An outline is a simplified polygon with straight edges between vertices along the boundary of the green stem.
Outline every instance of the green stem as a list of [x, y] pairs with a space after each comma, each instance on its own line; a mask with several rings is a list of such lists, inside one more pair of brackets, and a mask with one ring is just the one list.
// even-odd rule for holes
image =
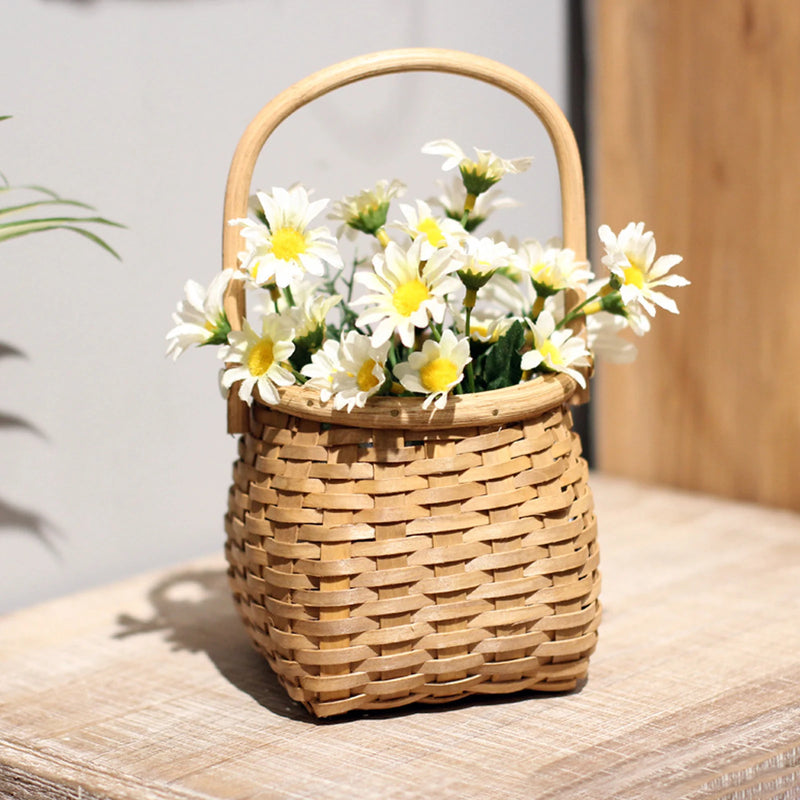
[[346, 285], [347, 287], [347, 293], [345, 302], [347, 307], [349, 308], [352, 299], [352, 295], [355, 275], [356, 263], [354, 263], [353, 268], [349, 280]]
[[[472, 360], [466, 364], [466, 373], [468, 388], [471, 393], [475, 393], [475, 380]], [[472, 307], [466, 306], [466, 312], [465, 329], [467, 340], [470, 343], [471, 327], [471, 319]]]
[[556, 330], [562, 329], [569, 324], [575, 319], [582, 314], [582, 309], [592, 302], [600, 297], [600, 291], [594, 295], [586, 299], [567, 314], [565, 316], [560, 322], [556, 324], [555, 329]]
[[461, 220], [462, 227], [466, 228], [466, 225], [469, 219], [470, 214], [474, 207], [476, 200], [476, 195], [468, 192], [466, 197], [464, 211]]
[[296, 306], [291, 289], [288, 285], [284, 288], [284, 295], [286, 299], [287, 303], [290, 307]]
[[392, 372], [397, 364], [397, 355], [394, 342], [392, 342], [388, 352], [388, 359]]

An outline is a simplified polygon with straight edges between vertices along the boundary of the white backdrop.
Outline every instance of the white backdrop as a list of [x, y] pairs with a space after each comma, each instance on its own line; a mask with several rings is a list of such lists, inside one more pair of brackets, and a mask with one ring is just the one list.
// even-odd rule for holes
[[[0, 70], [4, 77], [0, 113], [15, 117], [0, 124], [0, 169], [12, 183], [39, 183], [90, 203], [128, 228], [106, 234], [124, 258], [121, 265], [83, 239], [67, 233], [49, 233], [0, 244], [0, 612], [223, 548], [223, 517], [235, 441], [225, 433], [225, 408], [216, 386], [217, 363], [211, 352], [189, 352], [176, 365], [164, 358], [164, 336], [187, 277], [206, 283], [219, 267], [222, 198], [230, 157], [246, 124], [272, 96], [309, 73], [342, 59], [385, 48], [434, 45], [472, 52], [507, 63], [542, 84], [563, 107], [565, 100], [566, 0], [409, 0], [399, 3], [352, 0], [17, 0], [4, 6]], [[300, 111], [278, 130], [265, 149], [255, 175], [258, 189], [301, 181], [333, 199], [368, 186], [381, 177], [405, 179], [411, 196], [429, 196], [442, 159], [418, 154], [423, 142], [445, 137], [512, 156], [535, 155], [530, 172], [506, 180], [506, 190], [525, 205], [496, 219], [503, 232], [544, 238], [561, 232], [555, 163], [540, 125], [520, 103], [492, 87], [456, 77], [425, 74], [381, 78], [341, 90]]]

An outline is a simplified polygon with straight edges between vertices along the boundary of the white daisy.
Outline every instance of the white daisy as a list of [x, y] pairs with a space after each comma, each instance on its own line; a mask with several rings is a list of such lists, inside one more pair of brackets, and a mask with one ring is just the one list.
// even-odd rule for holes
[[368, 305], [357, 318], [357, 325], [362, 326], [377, 324], [371, 339], [374, 348], [389, 340], [396, 330], [406, 348], [414, 346], [415, 328], [425, 328], [430, 318], [441, 324], [446, 308], [445, 298], [448, 292], [458, 289], [459, 281], [450, 275], [460, 266], [452, 257], [450, 250], [438, 250], [427, 260], [421, 259], [422, 239], [417, 239], [406, 252], [392, 241], [383, 253], [378, 253], [373, 259], [374, 272], [358, 272], [354, 278], [367, 289], [369, 293], [354, 301], [352, 305]]
[[[465, 227], [468, 232], [472, 231], [489, 217], [494, 212], [501, 209], [518, 207], [520, 203], [513, 199], [502, 195], [501, 189], [493, 188], [479, 195], [476, 200]], [[440, 180], [437, 181], [442, 190], [441, 194], [429, 201], [440, 206], [448, 217], [460, 221], [464, 215], [467, 193], [463, 183], [457, 176], [448, 182]]]
[[586, 287], [586, 283], [594, 277], [586, 261], [576, 261], [574, 251], [562, 248], [560, 240], [552, 238], [544, 245], [533, 239], [523, 241], [518, 250], [517, 265], [522, 272], [530, 275], [538, 296], [547, 297], [566, 289], [578, 289]]
[[414, 241], [421, 239], [423, 243], [421, 256], [423, 260], [428, 259], [439, 249], [456, 246], [468, 234], [458, 221], [445, 217], [435, 216], [427, 203], [421, 200], [416, 200], [416, 207], [405, 204], [400, 204], [400, 209], [406, 221], [392, 223], [392, 227], [396, 227], [408, 234]]
[[402, 196], [406, 188], [404, 184], [398, 180], [389, 181], [382, 178], [373, 189], [366, 189], [355, 195], [347, 196], [334, 204], [328, 218], [343, 221], [336, 235], [340, 236], [344, 233], [350, 238], [354, 238], [357, 231], [378, 236], [386, 223], [387, 214], [391, 199]]
[[339, 359], [340, 342], [329, 338], [323, 344], [321, 348], [312, 354], [310, 363], [303, 366], [301, 373], [309, 379], [304, 386], [315, 388], [319, 391], [321, 402], [326, 403], [333, 394], [333, 386], [334, 376], [342, 369]]
[[523, 370], [534, 370], [542, 367], [549, 371], [562, 372], [576, 380], [584, 389], [586, 385], [585, 377], [575, 368], [591, 366], [591, 355], [581, 337], [575, 337], [570, 329], [556, 330], [556, 323], [550, 308], [546, 307], [539, 315], [536, 322], [527, 320], [534, 337], [534, 349], [523, 354], [521, 364]]
[[619, 290], [622, 300], [626, 307], [640, 305], [650, 316], [654, 316], [657, 305], [673, 313], [679, 313], [675, 300], [654, 289], [661, 286], [676, 287], [688, 285], [689, 281], [681, 276], [667, 273], [683, 259], [678, 255], [664, 255], [655, 260], [656, 246], [654, 234], [644, 230], [644, 223], [630, 223], [616, 236], [608, 225], [601, 225], [598, 234], [605, 247], [606, 255], [601, 259], [620, 283]]
[[207, 288], [190, 279], [184, 286], [185, 299], [179, 302], [176, 311], [172, 316], [175, 326], [166, 335], [168, 344], [166, 354], [176, 360], [190, 345], [225, 344], [230, 326], [223, 308], [224, 295], [231, 280], [240, 278], [241, 274], [234, 270], [224, 270], [216, 275]]
[[618, 316], [636, 335], [642, 336], [651, 330], [650, 319], [641, 306], [635, 303], [626, 305], [619, 291], [612, 288], [608, 281], [604, 279], [598, 279], [588, 284], [586, 293], [589, 298], [599, 295], [582, 309], [586, 320], [598, 313], [608, 313], [614, 316]]
[[625, 318], [605, 312], [585, 316], [589, 349], [592, 353], [601, 358], [613, 363], [629, 363], [636, 359], [637, 349], [634, 343], [620, 336], [621, 332], [629, 327]]
[[258, 285], [275, 283], [282, 289], [307, 273], [320, 276], [324, 274], [323, 261], [336, 268], [341, 268], [343, 263], [334, 238], [326, 227], [310, 228], [310, 222], [327, 206], [328, 200], [309, 201], [308, 192], [301, 186], [295, 186], [288, 190], [274, 186], [271, 196], [262, 192], [256, 193], [268, 225], [253, 219], [235, 219], [228, 223], [242, 226], [241, 235], [247, 246], [243, 254], [242, 267]]
[[533, 301], [526, 295], [521, 284], [511, 278], [504, 271], [496, 273], [492, 279], [482, 290], [476, 311], [480, 309], [479, 313], [486, 314], [492, 312], [497, 316], [503, 317], [508, 316], [519, 318], [523, 317], [530, 308]]
[[[531, 164], [532, 158], [503, 159], [490, 151], [474, 148], [477, 155], [477, 160], [468, 159], [462, 149], [453, 140], [441, 139], [426, 143], [422, 148], [423, 153], [428, 154], [446, 156], [442, 169], [446, 171], [458, 167], [467, 192], [476, 197], [490, 188], [506, 174], [524, 172]], [[469, 210], [473, 210], [470, 204]]]
[[339, 294], [327, 295], [323, 287], [315, 283], [303, 281], [293, 289], [294, 306], [289, 306], [288, 301], [282, 296], [277, 300], [278, 308], [281, 314], [291, 319], [295, 332], [295, 339], [301, 339], [324, 330], [328, 315], [343, 299]]
[[487, 283], [498, 269], [511, 265], [515, 253], [505, 242], [496, 242], [488, 237], [480, 238], [469, 236], [461, 244], [461, 248], [455, 252], [455, 258], [461, 263], [458, 272], [459, 277], [469, 292], [476, 291]]
[[[506, 333], [513, 324], [516, 318], [505, 316], [498, 317], [495, 313], [480, 310], [476, 307], [473, 311], [470, 318], [470, 338], [482, 342], [494, 342]], [[466, 317], [459, 308], [451, 306], [450, 310], [453, 316], [455, 329], [462, 335], [466, 335]]]
[[355, 407], [364, 407], [368, 398], [380, 390], [385, 381], [385, 365], [390, 344], [388, 341], [377, 347], [373, 346], [369, 337], [350, 330], [343, 338], [338, 352], [340, 368], [333, 376], [332, 385], [334, 408], [338, 410], [345, 408], [350, 412]]
[[293, 343], [294, 331], [280, 314], [270, 314], [263, 317], [261, 335], [257, 334], [247, 320], [243, 320], [243, 331], [230, 331], [228, 338], [230, 344], [223, 356], [225, 360], [240, 365], [228, 368], [222, 375], [221, 385], [227, 389], [240, 380], [239, 397], [251, 405], [256, 388], [263, 403], [275, 405], [280, 401], [276, 386], [288, 386], [295, 382], [294, 374], [282, 365], [292, 354], [295, 348]]
[[430, 339], [426, 340], [421, 350], [410, 354], [408, 360], [396, 365], [393, 372], [404, 388], [409, 391], [427, 395], [421, 406], [426, 409], [432, 404], [438, 409], [444, 408], [448, 393], [463, 380], [465, 365], [471, 361], [469, 343], [466, 338], [458, 338], [450, 329], [443, 331], [440, 343]]

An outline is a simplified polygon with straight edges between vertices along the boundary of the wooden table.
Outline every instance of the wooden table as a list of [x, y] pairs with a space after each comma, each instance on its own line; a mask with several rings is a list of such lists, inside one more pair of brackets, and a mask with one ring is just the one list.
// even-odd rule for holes
[[0, 620], [0, 796], [16, 798], [314, 798], [425, 798], [707, 798], [800, 798], [800, 516], [593, 476], [600, 525], [605, 614], [587, 682], [575, 693], [553, 696], [532, 694], [396, 712], [364, 713], [317, 723], [285, 696], [247, 640], [228, 595], [222, 557], [209, 558], [19, 612]]

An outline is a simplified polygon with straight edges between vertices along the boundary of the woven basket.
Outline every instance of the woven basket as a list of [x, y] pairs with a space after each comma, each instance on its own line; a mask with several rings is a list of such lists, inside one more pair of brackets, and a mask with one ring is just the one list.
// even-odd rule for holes
[[[586, 470], [567, 405], [577, 387], [570, 377], [553, 375], [497, 391], [451, 397], [443, 411], [421, 410], [421, 398], [373, 397], [365, 408], [346, 413], [321, 404], [317, 393], [301, 386], [283, 388], [279, 406], [243, 406], [232, 391], [229, 401], [229, 431], [242, 432], [226, 522], [230, 582], [237, 607], [256, 648], [263, 653], [289, 695], [321, 718], [355, 709], [391, 708], [414, 702], [439, 703], [474, 694], [499, 694], [528, 689], [551, 691], [571, 690], [586, 674], [599, 620], [596, 524]], [[255, 160], [269, 134], [294, 110], [334, 88], [371, 76], [411, 70], [432, 70], [464, 75], [491, 83], [517, 96], [540, 117], [552, 138], [561, 176], [565, 245], [586, 257], [582, 178], [574, 138], [559, 108], [537, 85], [513, 70], [483, 58], [442, 50], [417, 49], [379, 53], [338, 64], [297, 83], [266, 106], [246, 130], [233, 159], [226, 198], [225, 220], [245, 215]], [[223, 267], [235, 267], [239, 232], [224, 227]], [[228, 313], [235, 328], [241, 323], [243, 297], [229, 297]]]

